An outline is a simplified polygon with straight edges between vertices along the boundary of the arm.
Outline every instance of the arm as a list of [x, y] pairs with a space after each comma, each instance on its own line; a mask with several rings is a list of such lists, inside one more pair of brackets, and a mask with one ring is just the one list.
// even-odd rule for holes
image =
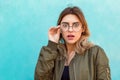
[[34, 80], [52, 80], [53, 76], [54, 62], [55, 58], [56, 60], [57, 54], [57, 43], [55, 43], [51, 41], [49, 41], [47, 46], [43, 47], [42, 47], [39, 58], [38, 59], [38, 60], [35, 70]]
[[98, 47], [96, 59], [96, 72], [97, 76], [96, 74], [97, 79], [95, 80], [111, 80], [110, 72], [109, 61], [103, 49], [99, 47]]

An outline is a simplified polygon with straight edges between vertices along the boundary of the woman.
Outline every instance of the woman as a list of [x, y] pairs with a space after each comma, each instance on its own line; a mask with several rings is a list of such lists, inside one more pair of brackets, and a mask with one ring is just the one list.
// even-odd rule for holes
[[86, 20], [81, 10], [77, 7], [68, 7], [64, 9], [60, 15], [58, 20], [57, 27], [53, 27], [49, 29], [48, 33], [49, 39], [48, 45], [42, 47], [38, 61], [36, 66], [35, 73], [35, 80], [111, 80], [110, 73], [110, 71], [108, 59], [103, 49], [100, 47], [96, 45], [93, 45], [90, 41], [89, 43], [88, 38], [90, 35]]

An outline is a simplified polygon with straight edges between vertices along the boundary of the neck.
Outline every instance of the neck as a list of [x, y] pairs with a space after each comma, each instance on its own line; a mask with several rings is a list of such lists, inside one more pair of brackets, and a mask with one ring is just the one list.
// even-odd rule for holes
[[66, 44], [68, 56], [73, 50], [74, 52], [75, 46], [74, 44], [73, 44]]

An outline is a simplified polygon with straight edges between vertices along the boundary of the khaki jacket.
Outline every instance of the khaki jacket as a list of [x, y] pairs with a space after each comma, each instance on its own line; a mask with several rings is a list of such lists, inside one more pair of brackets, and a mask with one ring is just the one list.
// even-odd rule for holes
[[[100, 49], [100, 47], [96, 45], [87, 50], [85, 52], [83, 55], [76, 53], [72, 60], [71, 61], [69, 65], [69, 70], [70, 80], [111, 80], [110, 73], [110, 71], [108, 59], [105, 53], [101, 47]], [[34, 79], [37, 80], [61, 80], [61, 77], [64, 69], [65, 59], [66, 59], [64, 55], [62, 54], [66, 54], [65, 51], [65, 49], [58, 44], [51, 41], [49, 41], [47, 46], [42, 47], [35, 70], [35, 75]]]

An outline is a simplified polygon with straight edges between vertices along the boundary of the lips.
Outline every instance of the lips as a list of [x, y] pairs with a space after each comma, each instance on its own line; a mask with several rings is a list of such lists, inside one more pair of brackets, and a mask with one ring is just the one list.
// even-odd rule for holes
[[74, 35], [69, 35], [66, 37], [74, 37]]
[[71, 34], [69, 35], [67, 35], [68, 40], [73, 40], [75, 36]]

